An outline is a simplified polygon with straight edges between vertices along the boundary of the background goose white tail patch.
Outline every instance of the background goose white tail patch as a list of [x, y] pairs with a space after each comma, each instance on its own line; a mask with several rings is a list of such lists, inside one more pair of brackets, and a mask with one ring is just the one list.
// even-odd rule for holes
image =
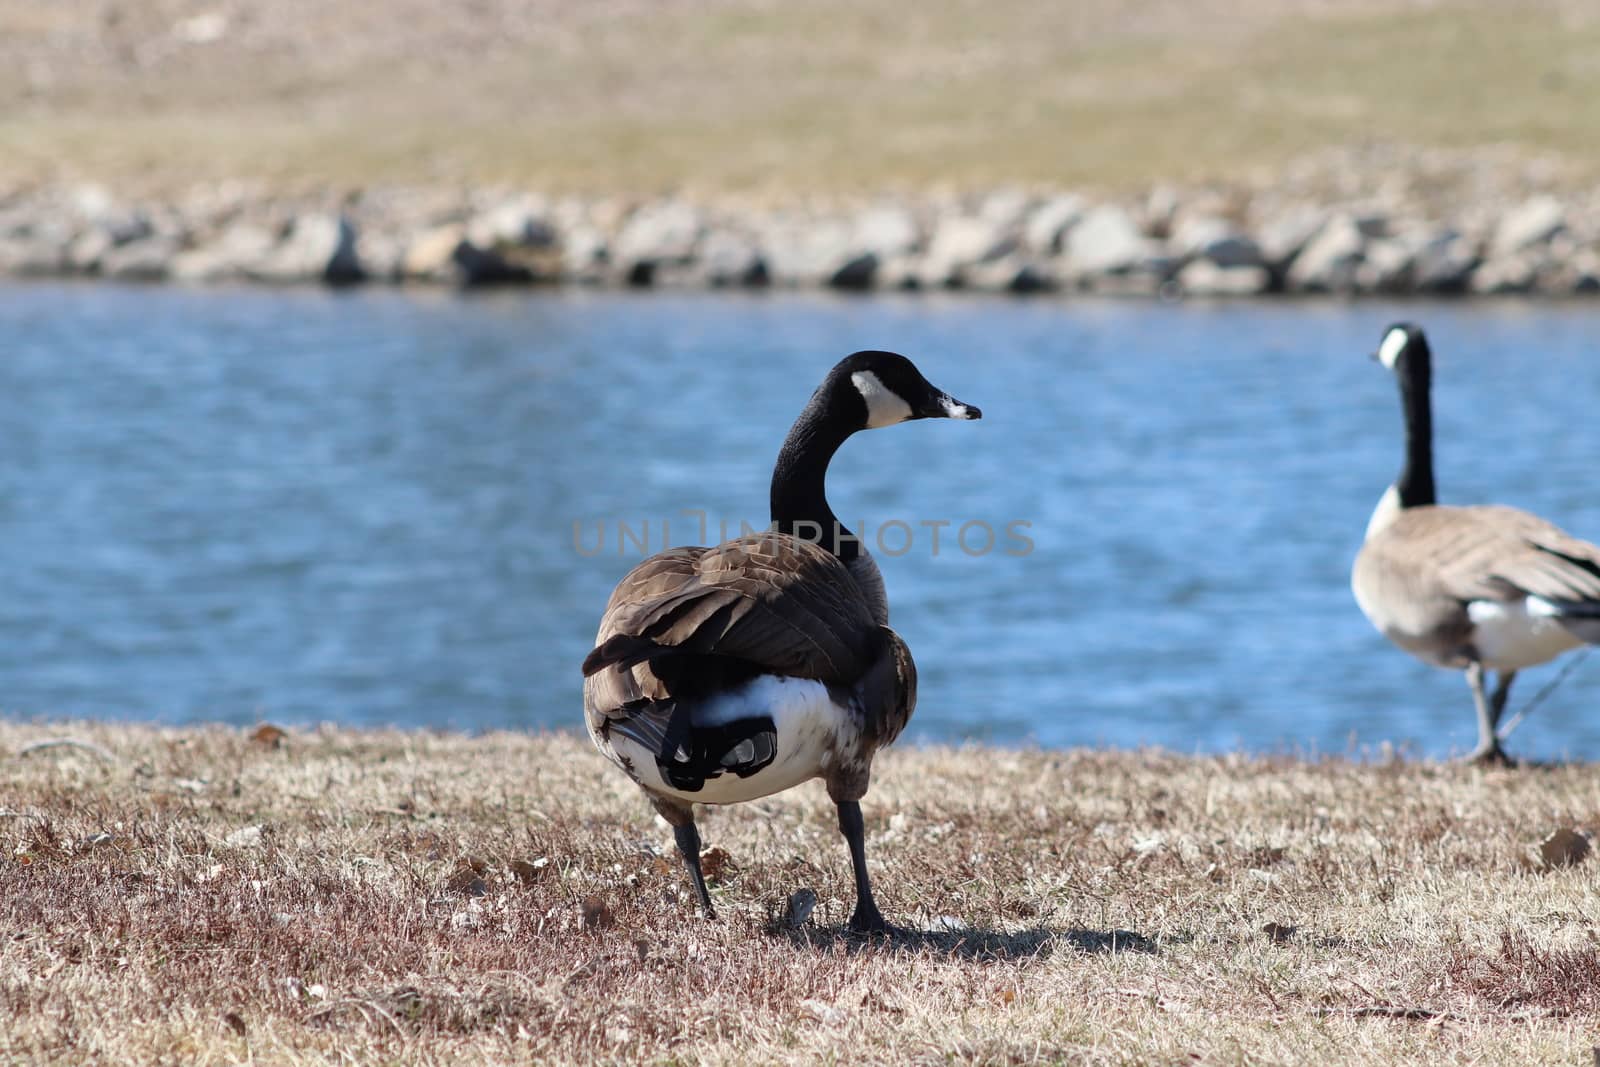
[[1484, 665], [1495, 670], [1517, 670], [1543, 663], [1583, 642], [1561, 624], [1559, 607], [1539, 597], [1530, 596], [1514, 601], [1472, 601], [1467, 604], [1467, 613], [1474, 626], [1472, 640]]

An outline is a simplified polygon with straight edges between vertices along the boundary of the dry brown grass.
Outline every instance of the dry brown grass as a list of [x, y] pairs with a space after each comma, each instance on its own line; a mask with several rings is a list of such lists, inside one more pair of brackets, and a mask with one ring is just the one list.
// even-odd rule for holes
[[[1580, 179], [1600, 174], [1600, 16], [1591, 0], [1082, 0], [1057, 5], [1024, 0], [821, 0], [800, 4], [769, 0], [475, 0], [471, 3], [205, 0], [0, 0], [0, 178], [76, 175], [159, 184], [241, 175], [283, 182], [510, 181], [558, 190], [642, 193], [683, 185], [694, 191], [850, 191], [1014, 181], [1114, 188], [1274, 171], [1304, 153], [1378, 140], [1458, 150], [1489, 144], [1568, 158]], [[208, 16], [222, 16], [216, 40], [194, 38]]]
[[[35, 1062], [790, 1062], [1330, 1063], [1588, 1063], [1600, 1009], [1596, 860], [1546, 872], [1536, 846], [1552, 829], [1600, 821], [1600, 779], [1589, 766], [1492, 772], [1451, 766], [940, 747], [886, 753], [865, 807], [880, 899], [891, 919], [932, 931], [889, 942], [860, 941], [840, 931], [850, 904], [848, 859], [819, 786], [703, 817], [722, 921], [697, 921], [669, 837], [628, 783], [576, 737], [295, 731], [273, 746], [238, 730], [0, 723], [0, 1060]], [[820, 898], [809, 925], [789, 931], [772, 920], [801, 887]], [[95, 743], [111, 758], [76, 746], [27, 747], [60, 735]]]

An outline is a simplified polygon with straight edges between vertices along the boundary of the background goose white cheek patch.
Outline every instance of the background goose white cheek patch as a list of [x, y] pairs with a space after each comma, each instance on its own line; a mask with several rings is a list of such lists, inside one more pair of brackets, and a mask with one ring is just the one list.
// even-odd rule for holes
[[1393, 369], [1400, 353], [1406, 345], [1409, 339], [1404, 330], [1396, 328], [1390, 331], [1385, 337], [1379, 349], [1378, 356], [1381, 363], [1386, 369]]

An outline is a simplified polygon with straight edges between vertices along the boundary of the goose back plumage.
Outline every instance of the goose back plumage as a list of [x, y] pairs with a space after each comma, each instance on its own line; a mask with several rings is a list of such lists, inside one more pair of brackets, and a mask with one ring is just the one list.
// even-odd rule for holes
[[[771, 532], [742, 537], [710, 548], [681, 547], [651, 558], [630, 573], [614, 592], [601, 621], [594, 648], [583, 665], [588, 730], [599, 748], [643, 785], [664, 788], [628, 753], [642, 747], [653, 755], [666, 790], [692, 800], [748, 799], [774, 792], [821, 773], [863, 774], [873, 752], [899, 735], [915, 707], [916, 672], [909, 650], [895, 632], [874, 620], [871, 603], [840, 559], [809, 541]], [[802, 763], [783, 775], [769, 775], [743, 789], [705, 789], [706, 780], [723, 776], [755, 778], [776, 756], [783, 725], [752, 714], [733, 727], [705, 713], [720, 696], [764, 683], [763, 693], [777, 693], [772, 678], [817, 683], [811, 690], [790, 686], [785, 706], [810, 707], [824, 696], [834, 710], [826, 738], [807, 736], [789, 746]], [[748, 760], [723, 763], [725, 756], [747, 742]], [[817, 732], [818, 724], [803, 724], [796, 729]]]

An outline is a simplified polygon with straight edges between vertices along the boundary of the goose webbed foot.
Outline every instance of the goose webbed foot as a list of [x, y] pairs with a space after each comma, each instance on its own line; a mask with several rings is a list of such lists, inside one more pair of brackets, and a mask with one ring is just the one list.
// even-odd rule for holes
[[886, 921], [879, 910], [872, 893], [866, 866], [864, 843], [864, 822], [858, 801], [837, 801], [839, 825], [850, 849], [858, 901], [847, 927], [854, 933], [877, 936], [891, 936], [905, 932]]
[[1510, 685], [1516, 672], [1502, 672], [1492, 696], [1486, 694], [1484, 685], [1487, 672], [1480, 662], [1472, 661], [1465, 670], [1466, 677], [1473, 695], [1478, 724], [1479, 740], [1474, 750], [1463, 761], [1480, 766], [1496, 766], [1507, 767], [1515, 765], [1501, 746], [1498, 725], [1508, 697]]
[[906, 935], [910, 932], [888, 922], [869, 899], [865, 901], [858, 901], [856, 908], [848, 924], [848, 929], [853, 933], [865, 936], [891, 938]]
[[1494, 767], [1511, 768], [1517, 766], [1517, 762], [1508, 755], [1496, 739], [1486, 744], [1481, 742], [1472, 752], [1462, 759], [1463, 763], [1484, 767]]

